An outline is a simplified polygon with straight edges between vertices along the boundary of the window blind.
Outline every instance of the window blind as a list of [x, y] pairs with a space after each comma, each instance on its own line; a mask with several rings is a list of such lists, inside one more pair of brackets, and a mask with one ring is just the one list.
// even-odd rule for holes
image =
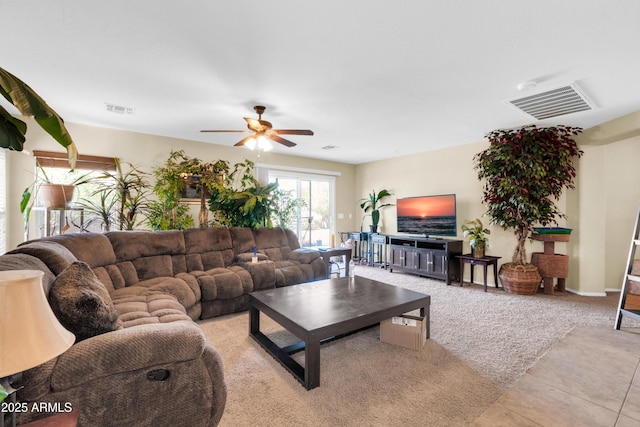
[[[100, 170], [115, 171], [116, 167], [114, 158], [108, 157], [84, 155], [80, 154], [76, 165], [76, 169]], [[34, 150], [33, 154], [37, 161], [42, 167], [65, 168], [69, 169], [68, 157], [66, 153], [51, 152], [47, 151]]]

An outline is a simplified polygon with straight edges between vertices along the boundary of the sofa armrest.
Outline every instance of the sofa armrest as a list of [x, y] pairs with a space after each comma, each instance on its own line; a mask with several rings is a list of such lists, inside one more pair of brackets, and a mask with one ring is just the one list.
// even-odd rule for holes
[[319, 252], [315, 250], [311, 249], [298, 248], [293, 250], [289, 253], [288, 259], [293, 261], [297, 261], [303, 264], [310, 264], [316, 259], [321, 257]]
[[59, 357], [51, 376], [51, 390], [56, 391], [65, 390], [103, 377], [163, 365], [195, 359], [202, 355], [206, 342], [203, 334], [195, 324], [189, 321], [180, 321], [170, 323], [142, 325], [119, 330], [96, 336], [76, 344]]

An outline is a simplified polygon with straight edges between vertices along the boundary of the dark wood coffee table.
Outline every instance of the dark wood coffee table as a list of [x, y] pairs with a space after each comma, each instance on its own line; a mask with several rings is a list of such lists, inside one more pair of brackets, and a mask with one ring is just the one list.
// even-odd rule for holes
[[[298, 380], [308, 390], [320, 386], [320, 346], [322, 342], [342, 336], [376, 324], [383, 320], [414, 310], [419, 309], [420, 315], [426, 317], [427, 325], [426, 335], [429, 339], [429, 318], [430, 296], [398, 287], [359, 277], [352, 279], [344, 277], [249, 293], [250, 329], [250, 336], [255, 340]], [[260, 312], [265, 314], [299, 338], [302, 342], [297, 345], [281, 348], [260, 331]], [[305, 352], [303, 367], [290, 356], [302, 348]]]

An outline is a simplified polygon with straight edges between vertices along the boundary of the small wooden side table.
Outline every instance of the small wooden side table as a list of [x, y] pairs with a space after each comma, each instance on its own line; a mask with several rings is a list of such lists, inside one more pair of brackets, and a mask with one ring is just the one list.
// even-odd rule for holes
[[470, 254], [458, 255], [460, 263], [460, 285], [463, 286], [464, 268], [464, 264], [470, 264], [471, 268], [470, 275], [470, 282], [473, 283], [474, 279], [474, 268], [477, 264], [483, 266], [484, 280], [484, 292], [487, 292], [487, 272], [488, 266], [493, 265], [495, 287], [498, 288], [498, 283], [497, 262], [502, 257], [486, 256], [483, 258], [475, 258]]
[[346, 248], [336, 247], [334, 248], [324, 248], [318, 249], [321, 257], [325, 263], [328, 271], [328, 277], [331, 273], [331, 269], [330, 258], [336, 256], [343, 256], [345, 261], [345, 277], [349, 277], [349, 265], [351, 258], [352, 248]]

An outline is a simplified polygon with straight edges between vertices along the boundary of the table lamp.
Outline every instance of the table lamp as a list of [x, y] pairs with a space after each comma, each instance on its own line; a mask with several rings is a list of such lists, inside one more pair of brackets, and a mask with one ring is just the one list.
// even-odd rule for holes
[[[42, 364], [61, 354], [73, 345], [76, 337], [61, 325], [52, 311], [45, 295], [42, 283], [43, 272], [36, 270], [13, 270], [11, 271], [0, 271], [0, 385], [6, 389], [12, 402], [15, 402], [15, 391], [9, 382], [11, 376]], [[4, 426], [4, 415], [0, 411], [0, 426]], [[15, 413], [12, 413], [12, 426], [15, 426]]]

